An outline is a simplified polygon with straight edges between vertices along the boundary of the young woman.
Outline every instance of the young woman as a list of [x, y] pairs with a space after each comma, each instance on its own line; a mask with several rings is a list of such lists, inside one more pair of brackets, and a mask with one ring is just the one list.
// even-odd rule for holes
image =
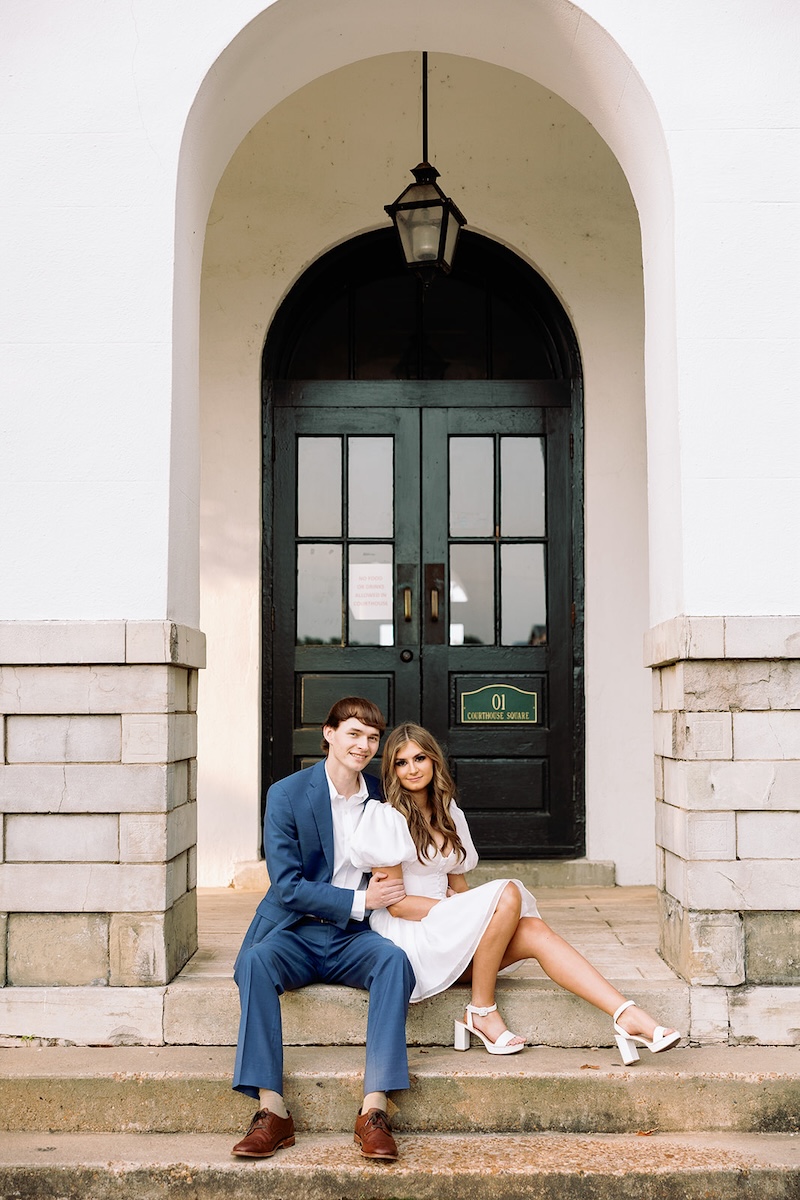
[[527, 959], [536, 959], [552, 980], [612, 1016], [615, 1038], [625, 1065], [638, 1061], [637, 1041], [656, 1053], [674, 1047], [682, 1036], [675, 1030], [662, 1027], [632, 1001], [628, 1001], [579, 952], [547, 926], [539, 915], [534, 896], [518, 880], [498, 879], [469, 890], [464, 875], [479, 861], [465, 819], [454, 798], [455, 788], [442, 751], [433, 736], [416, 724], [403, 724], [390, 733], [384, 748], [382, 774], [386, 803], [369, 802], [351, 845], [352, 862], [365, 870], [379, 870], [404, 881], [406, 897], [397, 904], [370, 912], [371, 927], [403, 948], [417, 976], [412, 1004], [442, 991], [458, 980], [472, 982], [472, 995], [463, 1021], [455, 1020], [455, 1049], [468, 1050], [472, 1034], [480, 1039], [490, 1054], [510, 1054], [522, 1051], [526, 1040], [508, 1030], [495, 1004], [496, 976]]

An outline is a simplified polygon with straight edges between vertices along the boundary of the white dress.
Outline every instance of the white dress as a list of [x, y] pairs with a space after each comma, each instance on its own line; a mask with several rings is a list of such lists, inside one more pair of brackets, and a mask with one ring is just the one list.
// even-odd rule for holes
[[464, 815], [453, 800], [450, 809], [467, 858], [462, 863], [453, 849], [446, 856], [439, 852], [432, 858], [421, 863], [404, 817], [387, 803], [369, 801], [351, 843], [350, 853], [353, 864], [366, 872], [374, 867], [402, 865], [406, 894], [433, 897], [439, 901], [422, 920], [416, 921], [392, 916], [386, 909], [373, 910], [369, 917], [371, 928], [399, 945], [406, 953], [416, 974], [416, 985], [411, 997], [412, 1004], [443, 991], [460, 977], [469, 964], [507, 883], [514, 882], [521, 894], [521, 916], [539, 916], [535, 899], [519, 880], [498, 879], [446, 898], [448, 873], [465, 873], [477, 866], [478, 858]]

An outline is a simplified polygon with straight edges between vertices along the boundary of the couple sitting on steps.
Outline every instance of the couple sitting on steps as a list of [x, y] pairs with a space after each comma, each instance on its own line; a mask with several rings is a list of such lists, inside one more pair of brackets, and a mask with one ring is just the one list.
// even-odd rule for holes
[[578, 952], [543, 922], [532, 894], [517, 880], [498, 879], [469, 890], [464, 875], [479, 861], [441, 749], [433, 737], [418, 725], [402, 724], [388, 736], [383, 753], [383, 797], [377, 780], [362, 772], [377, 750], [386, 723], [379, 709], [366, 699], [348, 696], [335, 704], [322, 727], [327, 759], [277, 782], [268, 791], [264, 840], [270, 885], [248, 930], [235, 965], [241, 1012], [233, 1087], [258, 1101], [259, 1107], [244, 1138], [233, 1147], [234, 1156], [264, 1158], [295, 1142], [294, 1124], [283, 1102], [283, 1048], [279, 995], [314, 982], [337, 983], [370, 991], [363, 1102], [355, 1121], [354, 1140], [365, 1158], [393, 1161], [398, 1155], [387, 1114], [387, 1092], [409, 1087], [405, 1027], [408, 1004], [436, 994], [458, 981], [471, 981], [472, 1001], [455, 1022], [455, 1049], [467, 1050], [474, 1035], [491, 1054], [514, 1054], [524, 1049], [525, 1040], [507, 1029], [494, 1001], [497, 972], [534, 958], [554, 981], [612, 1016], [615, 1037], [625, 1065], [637, 1060], [636, 1041], [656, 1052], [675, 1046], [681, 1034], [660, 1026], [632, 1001], [628, 1001]]

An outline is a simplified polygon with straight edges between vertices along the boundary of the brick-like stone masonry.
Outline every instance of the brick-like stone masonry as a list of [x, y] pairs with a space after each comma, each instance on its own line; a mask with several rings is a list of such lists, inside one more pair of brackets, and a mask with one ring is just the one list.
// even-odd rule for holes
[[661, 951], [667, 962], [692, 985], [692, 1035], [699, 1039], [781, 1044], [800, 1044], [800, 733], [800, 617], [722, 618], [677, 618], [649, 632], [645, 657], [653, 672], [657, 860], [661, 910]]
[[205, 663], [205, 640], [200, 632], [168, 622], [0, 622], [0, 983], [8, 987], [162, 986], [171, 980], [197, 948], [196, 885], [196, 734], [197, 672]]

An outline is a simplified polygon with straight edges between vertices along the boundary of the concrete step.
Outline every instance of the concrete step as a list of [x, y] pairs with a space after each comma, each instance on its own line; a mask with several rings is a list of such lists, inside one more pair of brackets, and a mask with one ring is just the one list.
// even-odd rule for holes
[[569, 860], [482, 860], [469, 874], [470, 887], [498, 878], [518, 878], [531, 890], [535, 892], [543, 888], [560, 888], [577, 887], [581, 888], [614, 887], [616, 879], [614, 862], [582, 858]]
[[[616, 1051], [530, 1048], [516, 1056], [490, 1056], [477, 1046], [467, 1053], [420, 1046], [409, 1050], [411, 1090], [394, 1095], [393, 1125], [399, 1132], [496, 1134], [546, 1132], [628, 1134], [698, 1131], [793, 1133], [800, 1131], [800, 1050], [796, 1048], [725, 1047], [679, 1048], [662, 1055], [645, 1054], [634, 1067], [624, 1068]], [[230, 1089], [234, 1052], [228, 1047], [46, 1048], [0, 1049], [0, 1130], [40, 1131], [46, 1142], [50, 1133], [234, 1133], [245, 1128], [256, 1105]], [[350, 1131], [361, 1096], [364, 1055], [359, 1047], [296, 1047], [286, 1050], [285, 1094], [299, 1131], [317, 1133]]]
[[[526, 1037], [530, 1044], [556, 1046], [608, 1046], [613, 1044], [612, 1023], [606, 1015], [542, 977], [538, 967], [522, 967], [515, 975], [499, 980], [497, 999], [508, 1026]], [[313, 985], [282, 997], [283, 1031], [285, 1045], [362, 1045], [365, 1041], [368, 993], [335, 985]], [[231, 980], [180, 979], [166, 989], [164, 1000], [164, 1042], [177, 1045], [236, 1045], [239, 1015], [238, 991]], [[407, 1023], [407, 1040], [410, 1045], [443, 1046], [452, 1045], [454, 1017], [460, 1016], [469, 998], [468, 988], [453, 986], [446, 992], [410, 1007]], [[689, 986], [665, 970], [665, 980], [612, 978], [619, 990], [633, 998], [664, 1023], [682, 1030], [689, 1029]]]
[[[580, 858], [565, 860], [484, 860], [469, 875], [471, 887], [495, 878], [519, 878], [531, 890], [543, 887], [614, 887], [616, 879], [614, 862]], [[233, 886], [235, 890], [265, 892], [269, 883], [265, 862], [261, 860], [238, 863], [234, 870]]]
[[393, 1164], [364, 1161], [353, 1146], [352, 1135], [307, 1135], [269, 1160], [243, 1161], [230, 1157], [231, 1138], [220, 1134], [169, 1135], [17, 1133], [0, 1139], [0, 1197], [4, 1200], [180, 1200], [263, 1200], [265, 1195], [281, 1200], [387, 1200], [400, 1196], [412, 1200], [615, 1200], [795, 1200], [800, 1192], [800, 1140], [789, 1135], [701, 1134], [583, 1136], [558, 1134], [501, 1135], [413, 1135], [398, 1138], [399, 1160]]

